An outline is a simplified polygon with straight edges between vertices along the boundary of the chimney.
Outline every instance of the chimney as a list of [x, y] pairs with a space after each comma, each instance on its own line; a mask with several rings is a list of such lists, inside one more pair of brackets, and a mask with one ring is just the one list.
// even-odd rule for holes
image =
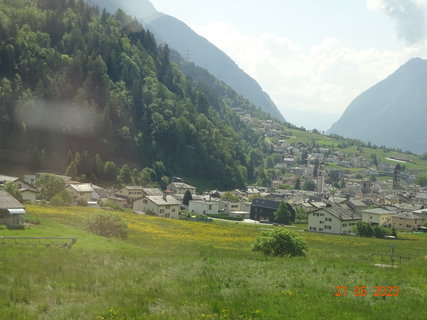
[[163, 194], [163, 199], [166, 203], [167, 202], [167, 198], [166, 194]]

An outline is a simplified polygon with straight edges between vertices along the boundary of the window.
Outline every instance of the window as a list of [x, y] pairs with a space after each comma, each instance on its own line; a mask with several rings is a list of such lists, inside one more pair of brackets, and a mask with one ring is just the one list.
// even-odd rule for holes
[[176, 210], [177, 209], [172, 209], [173, 214]]
[[160, 213], [164, 213], [164, 209], [160, 209]]
[[324, 216], [323, 212], [322, 214], [321, 212], [320, 216]]
[[323, 224], [325, 222], [323, 221], [319, 221], [320, 224]]
[[331, 222], [333, 220], [330, 218], [325, 218], [325, 221], [327, 221]]
[[342, 227], [346, 227], [347, 225], [347, 223], [343, 223], [342, 226]]
[[209, 205], [209, 210], [212, 210], [212, 205]]
[[331, 226], [325, 225], [325, 230], [331, 230]]
[[170, 216], [169, 212], [168, 214], [167, 212], [165, 215], [166, 218], [169, 218]]
[[170, 209], [170, 205], [168, 205], [167, 204], [166, 209]]

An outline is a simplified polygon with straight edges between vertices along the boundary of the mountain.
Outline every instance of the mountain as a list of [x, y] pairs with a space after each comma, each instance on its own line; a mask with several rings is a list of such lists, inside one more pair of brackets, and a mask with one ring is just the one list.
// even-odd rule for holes
[[262, 89], [256, 81], [239, 68], [237, 64], [223, 52], [207, 40], [197, 34], [183, 22], [171, 16], [157, 12], [148, 0], [143, 0], [139, 1], [133, 0], [87, 0], [89, 3], [96, 4], [101, 7], [105, 7], [109, 12], [113, 12], [119, 8], [141, 20], [148, 29], [153, 32], [156, 37], [159, 41], [167, 44], [189, 60], [206, 69], [217, 78], [223, 81], [235, 90], [271, 116], [279, 120], [284, 121], [284, 119], [277, 107], [268, 95]]
[[374, 144], [390, 146], [418, 153], [427, 152], [427, 137], [425, 130], [427, 115], [427, 60], [416, 58], [410, 60], [387, 78], [364, 92], [353, 100], [339, 120], [327, 132], [333, 133], [374, 143]]
[[263, 174], [264, 144], [263, 136], [244, 123], [232, 109], [234, 105], [252, 109], [250, 103], [233, 94], [225, 86], [221, 95], [214, 93], [222, 86], [215, 84], [211, 89], [185, 76], [171, 61], [169, 47], [156, 44], [154, 35], [120, 9], [113, 15], [97, 10], [81, 1], [16, 0], [12, 2], [0, 2], [0, 75], [0, 161], [26, 166], [34, 171], [49, 170], [70, 175], [74, 178], [95, 182], [101, 180], [123, 183], [164, 184], [168, 176], [181, 176], [224, 189], [241, 187]]

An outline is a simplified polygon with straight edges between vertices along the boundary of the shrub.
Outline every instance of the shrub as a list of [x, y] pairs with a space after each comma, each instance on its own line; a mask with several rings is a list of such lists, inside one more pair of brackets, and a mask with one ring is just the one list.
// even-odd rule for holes
[[277, 228], [271, 231], [261, 233], [261, 235], [257, 237], [253, 245], [252, 250], [261, 252], [265, 255], [274, 256], [305, 256], [307, 249], [307, 244], [305, 240], [301, 236], [287, 230], [285, 229]]
[[89, 230], [94, 233], [98, 235], [110, 238], [111, 237], [115, 237], [119, 238], [126, 239], [128, 234], [128, 227], [125, 221], [119, 216], [115, 214], [111, 213], [100, 213], [92, 216], [87, 219], [87, 225]]
[[85, 200], [81, 199], [79, 199], [76, 204], [79, 206], [84, 206], [84, 207], [88, 206], [88, 204]]
[[123, 208], [123, 206], [118, 203], [108, 199], [107, 200], [101, 201], [100, 206], [103, 207], [107, 207], [116, 210], [121, 211], [125, 210]]
[[387, 229], [379, 226], [374, 226], [373, 230], [374, 232], [374, 236], [377, 238], [384, 238], [388, 233]]
[[72, 205], [72, 197], [71, 193], [64, 189], [65, 190], [63, 190], [50, 199], [50, 203], [56, 206]]
[[370, 224], [365, 222], [359, 221], [356, 226], [356, 234], [361, 237], [371, 237], [374, 235], [374, 231]]
[[35, 216], [32, 214], [26, 213], [24, 216], [24, 221], [29, 224], [37, 225], [41, 223], [40, 222], [39, 218]]

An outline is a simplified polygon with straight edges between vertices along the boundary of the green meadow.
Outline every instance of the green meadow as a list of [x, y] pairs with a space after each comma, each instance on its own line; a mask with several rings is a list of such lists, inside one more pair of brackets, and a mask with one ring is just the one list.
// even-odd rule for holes
[[[90, 234], [85, 227], [85, 218], [103, 210], [77, 207], [63, 208], [28, 206], [27, 210], [39, 224], [31, 225], [24, 230], [9, 230], [0, 225], [0, 236], [72, 236], [78, 239], [72, 249], [23, 246], [0, 241], [0, 319], [16, 319], [204, 319], [216, 320], [233, 319], [427, 319], [427, 234], [400, 234], [402, 240], [384, 240], [328, 235], [304, 232], [305, 225], [297, 225], [289, 228], [302, 235], [308, 242], [309, 250], [307, 257], [289, 258], [266, 257], [251, 251], [251, 245], [257, 235], [271, 226], [216, 221], [211, 223], [189, 222], [138, 215], [127, 212], [115, 212], [126, 220], [129, 226], [129, 237], [125, 240], [109, 239]], [[397, 255], [412, 257], [409, 261], [395, 261], [396, 268], [375, 267], [375, 263], [390, 264], [390, 259], [371, 255], [391, 253], [392, 245]], [[399, 287], [398, 296], [375, 296], [374, 286]], [[336, 286], [348, 286], [346, 296], [336, 296]], [[366, 286], [366, 296], [356, 296], [353, 288]]]

